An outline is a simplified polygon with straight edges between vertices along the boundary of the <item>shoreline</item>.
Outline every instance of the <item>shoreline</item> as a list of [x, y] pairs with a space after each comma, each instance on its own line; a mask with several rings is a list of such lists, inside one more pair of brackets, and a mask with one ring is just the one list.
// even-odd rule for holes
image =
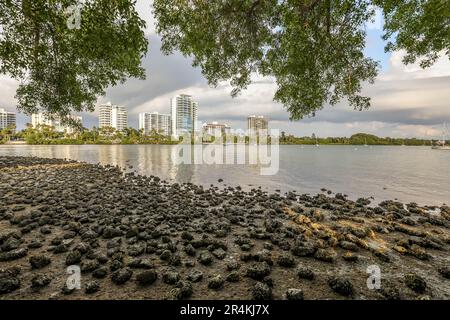
[[[449, 243], [450, 206], [439, 206], [432, 214], [431, 207], [388, 201], [370, 207], [370, 199], [349, 200], [341, 194], [330, 196], [322, 194], [311, 196], [290, 192], [283, 196], [276, 193], [270, 194], [256, 188], [243, 192], [239, 187], [205, 188], [191, 184], [168, 183], [154, 176], [147, 177], [121, 171], [118, 167], [97, 165], [57, 159], [0, 156], [0, 299], [262, 299], [395, 299], [450, 299]], [[82, 289], [68, 292], [64, 287], [66, 267], [79, 264], [82, 272]], [[379, 265], [382, 275], [381, 289], [372, 290], [367, 287], [367, 266]]]

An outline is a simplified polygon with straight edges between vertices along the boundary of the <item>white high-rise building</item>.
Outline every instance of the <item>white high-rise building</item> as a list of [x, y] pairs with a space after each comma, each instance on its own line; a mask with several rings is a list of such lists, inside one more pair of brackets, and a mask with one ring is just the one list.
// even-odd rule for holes
[[261, 130], [268, 130], [269, 127], [269, 123], [268, 119], [263, 116], [257, 116], [253, 115], [249, 117], [248, 118], [248, 130], [254, 134], [256, 134]]
[[199, 130], [198, 125], [198, 103], [193, 101], [190, 95], [181, 94], [171, 99], [171, 110], [172, 132], [172, 136], [177, 137], [181, 136], [185, 133], [191, 133], [195, 132]]
[[126, 108], [122, 106], [112, 105], [110, 101], [106, 104], [99, 106], [99, 128], [108, 127], [112, 127], [118, 131], [122, 131], [128, 127], [128, 117]]
[[156, 112], [151, 113], [139, 113], [139, 130], [143, 130], [146, 135], [153, 131], [161, 134], [166, 136], [170, 136], [172, 134], [171, 129], [171, 116], [168, 114], [159, 114], [160, 113]]
[[[33, 128], [37, 128], [40, 125], [46, 125], [52, 127], [55, 132], [71, 134], [75, 132], [75, 128], [67, 124], [63, 124], [60, 117], [57, 115], [50, 116], [44, 113], [39, 113], [35, 114], [32, 114], [32, 124]], [[73, 115], [68, 116], [69, 119], [77, 122], [82, 123], [82, 117]]]
[[12, 112], [9, 112], [2, 108], [0, 108], [0, 130], [4, 129], [10, 127], [8, 128], [14, 127], [15, 129], [16, 123], [16, 114]]

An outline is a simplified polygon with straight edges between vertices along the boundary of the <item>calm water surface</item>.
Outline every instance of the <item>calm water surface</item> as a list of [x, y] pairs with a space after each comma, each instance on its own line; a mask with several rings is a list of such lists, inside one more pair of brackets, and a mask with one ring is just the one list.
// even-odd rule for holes
[[102, 146], [91, 145], [75, 146], [0, 146], [0, 155], [31, 156], [74, 159], [92, 163], [113, 164], [148, 175], [156, 175], [169, 181], [188, 182], [205, 185], [217, 184], [220, 177], [224, 180], [223, 184], [234, 186], [240, 185], [244, 188], [260, 186], [265, 190], [274, 191], [278, 189], [282, 191], [295, 190], [300, 193], [318, 193], [322, 187], [349, 195], [353, 199], [372, 196], [378, 201], [389, 199], [397, 199], [404, 202], [416, 202], [420, 204], [439, 205], [450, 202], [450, 151], [432, 150], [428, 147], [411, 147], [377, 146], [369, 147], [357, 146], [280, 146], [280, 168], [275, 176], [260, 176], [260, 167], [253, 165], [175, 165], [172, 159], [176, 147], [163, 145], [124, 145]]

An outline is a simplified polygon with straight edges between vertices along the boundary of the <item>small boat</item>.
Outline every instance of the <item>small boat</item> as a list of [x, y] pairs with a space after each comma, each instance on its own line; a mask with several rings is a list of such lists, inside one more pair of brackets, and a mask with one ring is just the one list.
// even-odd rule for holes
[[437, 150], [450, 150], [450, 145], [446, 145], [446, 132], [448, 132], [448, 129], [446, 123], [444, 123], [443, 126], [444, 129], [443, 130], [442, 141], [438, 141], [437, 144], [438, 145], [432, 145], [432, 149]]

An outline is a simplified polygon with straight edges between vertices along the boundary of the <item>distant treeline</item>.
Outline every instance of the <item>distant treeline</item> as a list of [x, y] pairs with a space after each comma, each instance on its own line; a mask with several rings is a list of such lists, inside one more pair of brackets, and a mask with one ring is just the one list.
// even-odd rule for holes
[[[26, 129], [16, 132], [11, 128], [0, 130], [0, 144], [12, 140], [22, 140], [29, 144], [36, 145], [43, 145], [41, 144], [54, 145], [58, 144], [67, 145], [72, 144], [76, 145], [83, 144], [176, 144], [179, 142], [173, 140], [169, 137], [157, 132], [153, 131], [148, 134], [144, 134], [142, 130], [137, 130], [133, 128], [128, 128], [122, 131], [118, 131], [113, 128], [95, 128], [91, 129], [83, 128], [73, 130], [71, 133], [63, 132], [56, 132], [53, 127], [42, 125], [34, 128], [29, 124]], [[324, 145], [394, 145], [420, 146], [437, 144], [439, 140], [428, 140], [413, 138], [392, 138], [388, 137], [382, 138], [374, 135], [362, 133], [355, 134], [350, 137], [334, 137], [320, 138], [315, 136], [314, 134], [310, 137], [296, 137], [282, 132], [280, 139], [280, 144], [291, 145], [313, 145], [317, 144]], [[248, 136], [245, 140], [248, 142]]]
[[428, 140], [412, 138], [405, 139], [401, 138], [392, 138], [388, 137], [382, 138], [374, 135], [362, 133], [355, 134], [350, 137], [335, 137], [319, 138], [314, 136], [308, 137], [296, 137], [292, 135], [287, 135], [282, 132], [280, 139], [280, 144], [291, 144], [314, 145], [314, 144], [329, 145], [399, 145], [416, 146], [431, 145], [438, 141], [436, 140]]

